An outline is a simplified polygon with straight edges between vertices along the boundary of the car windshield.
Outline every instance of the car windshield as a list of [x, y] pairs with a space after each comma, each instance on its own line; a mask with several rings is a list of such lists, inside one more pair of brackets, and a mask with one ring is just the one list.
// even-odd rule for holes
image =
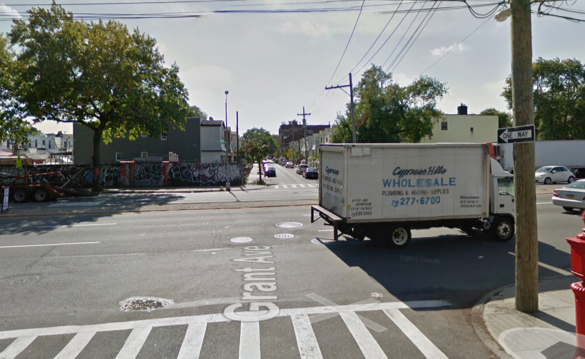
[[536, 173], [546, 173], [550, 172], [550, 171], [552, 167], [542, 167], [537, 170], [536, 169]]
[[513, 178], [511, 177], [505, 177], [503, 178], [498, 178], [497, 183], [498, 181], [498, 190], [500, 195], [510, 195], [514, 196], [514, 185]]
[[308, 168], [307, 171], [310, 172], [317, 172], [316, 168]]
[[577, 181], [570, 184], [566, 186], [565, 187], [565, 188], [580, 189], [585, 189], [585, 180], [581, 181]]

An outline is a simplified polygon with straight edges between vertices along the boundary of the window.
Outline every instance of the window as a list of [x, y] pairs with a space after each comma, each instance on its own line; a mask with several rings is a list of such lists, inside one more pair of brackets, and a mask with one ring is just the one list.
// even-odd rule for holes
[[144, 151], [142, 152], [141, 153], [141, 158], [145, 158], [148, 157], [148, 152]]
[[161, 135], [161, 140], [167, 140], [167, 132], [162, 132]]
[[121, 152], [115, 152], [115, 159], [116, 161], [120, 161], [122, 157], [122, 156]]
[[443, 131], [447, 131], [448, 129], [448, 122], [444, 121], [445, 122], [441, 122], [441, 130]]
[[35, 139], [35, 148], [39, 147], [38, 146], [38, 140]]
[[45, 140], [42, 140], [42, 145], [45, 146]]

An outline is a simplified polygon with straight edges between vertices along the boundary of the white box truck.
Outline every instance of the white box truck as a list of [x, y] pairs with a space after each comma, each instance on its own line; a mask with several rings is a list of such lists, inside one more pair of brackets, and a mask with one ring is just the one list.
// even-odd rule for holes
[[513, 209], [513, 176], [502, 168], [490, 155], [488, 146], [484, 144], [450, 143], [426, 144], [372, 144], [327, 144], [320, 147], [319, 205], [311, 207], [311, 222], [322, 218], [334, 227], [334, 239], [338, 239], [339, 233], [349, 235], [360, 241], [367, 237], [375, 241], [383, 241], [399, 249], [410, 244], [411, 230], [438, 227], [458, 228], [470, 234], [475, 227], [493, 235], [500, 241], [507, 241], [513, 237], [515, 228]]

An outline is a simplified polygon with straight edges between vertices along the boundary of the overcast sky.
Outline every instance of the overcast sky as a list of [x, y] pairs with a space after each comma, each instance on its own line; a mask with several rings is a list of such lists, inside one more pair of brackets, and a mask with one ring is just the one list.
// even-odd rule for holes
[[[489, 107], [507, 111], [505, 102], [500, 95], [506, 78], [510, 73], [510, 21], [496, 22], [493, 18], [477, 19], [466, 9], [436, 11], [426, 18], [427, 12], [398, 13], [392, 19], [369, 54], [360, 62], [399, 4], [397, 0], [366, 0], [360, 16], [361, 1], [281, 0], [204, 1], [184, 0], [180, 2], [126, 0], [99, 1], [100, 5], [73, 5], [99, 2], [95, 0], [65, 0], [63, 7], [77, 15], [85, 14], [174, 15], [200, 14], [198, 18], [118, 19], [130, 28], [138, 28], [156, 39], [167, 63], [176, 62], [180, 69], [180, 75], [189, 92], [189, 101], [217, 120], [225, 120], [225, 93], [228, 89], [228, 125], [235, 127], [236, 111], [239, 112], [240, 134], [253, 127], [262, 127], [275, 134], [282, 122], [302, 118], [303, 105], [309, 115], [308, 124], [334, 124], [337, 112], [343, 112], [349, 96], [340, 90], [324, 91], [325, 86], [348, 84], [347, 73], [353, 71], [354, 85], [371, 62], [393, 71], [394, 80], [406, 85], [422, 74], [433, 77], [447, 84], [450, 93], [439, 103], [439, 108], [446, 113], [455, 113], [460, 102], [468, 105], [470, 113], [478, 113]], [[551, 17], [538, 17], [533, 14], [533, 58], [575, 58], [585, 62], [584, 24]], [[51, 4], [49, 0], [12, 0], [0, 7], [0, 32], [8, 32], [12, 24], [5, 19], [10, 16], [25, 16], [32, 5]], [[50, 122], [37, 127], [46, 133], [61, 130], [72, 134], [72, 125]], [[429, 20], [409, 49], [397, 57], [423, 19]], [[429, 8], [436, 2], [403, 2], [398, 10]], [[561, 4], [566, 9], [585, 11], [585, 0]], [[337, 72], [333, 75], [359, 16], [357, 26]], [[461, 2], [442, 1], [439, 8], [462, 6]], [[496, 5], [475, 9], [485, 14]], [[470, 0], [471, 6], [493, 2]], [[387, 38], [386, 43], [371, 61], [367, 62]], [[295, 9], [302, 12], [282, 12]]]

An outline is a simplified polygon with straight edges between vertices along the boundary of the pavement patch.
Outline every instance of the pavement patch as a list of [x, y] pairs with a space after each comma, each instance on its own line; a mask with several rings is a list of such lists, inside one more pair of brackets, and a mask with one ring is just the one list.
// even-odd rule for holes
[[156, 309], [160, 309], [169, 306], [175, 303], [170, 299], [159, 298], [151, 297], [133, 297], [125, 300], [119, 303], [122, 311], [147, 311], [149, 312]]
[[0, 289], [12, 289], [26, 286], [35, 282], [39, 280], [41, 276], [35, 275], [20, 275], [18, 276], [14, 276], [2, 279], [0, 279]]

